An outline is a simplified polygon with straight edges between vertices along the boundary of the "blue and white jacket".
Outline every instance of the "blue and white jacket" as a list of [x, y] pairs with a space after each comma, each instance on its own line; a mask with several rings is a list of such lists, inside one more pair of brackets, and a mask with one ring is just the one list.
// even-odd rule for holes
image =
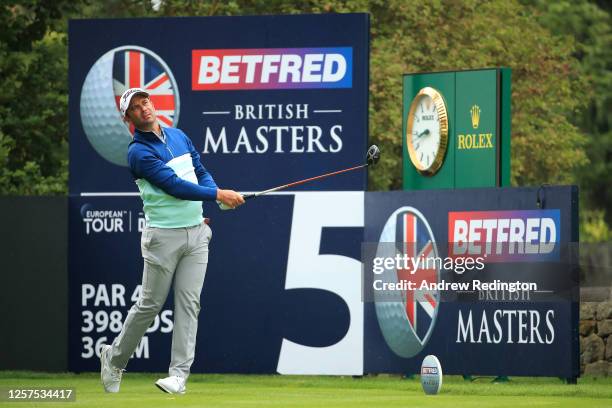
[[140, 191], [147, 224], [153, 227], [164, 228], [176, 228], [197, 225], [203, 221], [202, 210], [202, 201], [212, 201], [216, 199], [218, 187], [210, 174], [200, 162], [200, 157], [189, 138], [179, 129], [166, 127], [162, 129], [165, 139], [165, 143], [153, 133], [136, 130], [133, 139], [128, 148], [128, 162], [131, 172]]

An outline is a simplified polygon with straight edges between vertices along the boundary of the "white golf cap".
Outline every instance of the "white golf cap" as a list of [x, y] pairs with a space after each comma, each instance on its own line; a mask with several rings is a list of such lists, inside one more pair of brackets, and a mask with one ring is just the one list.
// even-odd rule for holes
[[134, 95], [142, 95], [149, 98], [149, 93], [140, 88], [130, 88], [123, 93], [120, 99], [120, 111], [122, 116], [125, 117], [127, 111], [130, 105], [131, 100]]

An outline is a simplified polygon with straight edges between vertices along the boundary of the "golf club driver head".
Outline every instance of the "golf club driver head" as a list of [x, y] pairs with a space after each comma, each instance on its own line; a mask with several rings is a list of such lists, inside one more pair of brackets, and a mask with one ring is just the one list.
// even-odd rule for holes
[[380, 155], [380, 150], [377, 145], [371, 145], [368, 150], [366, 156], [367, 164], [370, 165], [374, 165], [379, 161]]

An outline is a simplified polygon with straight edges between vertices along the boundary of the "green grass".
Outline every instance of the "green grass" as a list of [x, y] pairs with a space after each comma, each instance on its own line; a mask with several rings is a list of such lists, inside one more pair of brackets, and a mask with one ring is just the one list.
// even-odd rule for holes
[[402, 379], [397, 376], [381, 376], [356, 379], [345, 377], [254, 375], [209, 375], [191, 374], [186, 395], [176, 396], [162, 393], [153, 384], [160, 374], [125, 373], [119, 394], [107, 394], [103, 392], [98, 373], [66, 374], [23, 372], [0, 372], [0, 388], [13, 387], [27, 388], [40, 387], [76, 387], [77, 402], [53, 403], [0, 402], [0, 406], [23, 407], [126, 407], [130, 408], [159, 407], [313, 407], [407, 407], [411, 408], [426, 407], [479, 407], [511, 408], [526, 407], [612, 407], [612, 378], [580, 378], [577, 385], [567, 385], [554, 378], [526, 378], [512, 377], [509, 383], [491, 384], [491, 378], [482, 378], [470, 383], [457, 376], [445, 376], [441, 394], [434, 396], [425, 396], [417, 379]]

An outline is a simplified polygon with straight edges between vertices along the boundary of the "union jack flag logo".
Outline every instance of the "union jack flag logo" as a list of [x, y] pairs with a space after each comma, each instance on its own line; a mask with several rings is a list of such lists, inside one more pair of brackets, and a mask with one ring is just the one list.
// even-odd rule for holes
[[404, 211], [396, 214], [396, 240], [401, 254], [415, 261], [412, 265], [418, 262], [418, 266], [414, 270], [410, 268], [396, 270], [398, 282], [404, 281], [414, 283], [415, 290], [406, 290], [404, 294], [405, 311], [408, 323], [414, 331], [421, 343], [425, 340], [435, 315], [439, 295], [437, 291], [418, 289], [424, 281], [430, 284], [438, 282], [438, 273], [435, 262], [436, 254], [434, 250], [434, 243], [423, 221], [411, 211]]
[[[421, 352], [431, 337], [439, 308], [440, 292], [430, 285], [439, 282], [441, 266], [435, 239], [426, 218], [414, 207], [400, 207], [389, 216], [382, 230], [376, 252], [377, 259], [395, 259], [399, 258], [401, 262], [394, 261], [390, 266], [385, 266], [382, 272], [376, 272], [381, 281], [390, 285], [387, 289], [374, 289], [375, 310], [380, 329], [387, 344], [394, 353], [403, 358], [410, 358]], [[422, 283], [426, 283], [428, 287], [421, 289]]]
[[[124, 49], [114, 54], [113, 67], [113, 86], [116, 104], [119, 111], [120, 96], [129, 88], [141, 88], [149, 94], [157, 113], [157, 118], [162, 126], [173, 127], [178, 117], [178, 96], [176, 92], [176, 85], [173, 78], [163, 62], [156, 56], [139, 49]], [[134, 132], [133, 126], [130, 126], [130, 132]]]

